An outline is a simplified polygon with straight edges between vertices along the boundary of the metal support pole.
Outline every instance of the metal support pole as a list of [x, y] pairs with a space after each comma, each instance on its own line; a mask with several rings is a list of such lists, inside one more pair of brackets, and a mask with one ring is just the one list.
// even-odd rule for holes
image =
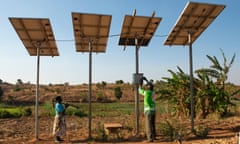
[[36, 88], [36, 98], [35, 103], [36, 101], [35, 108], [35, 138], [38, 139], [38, 109], [39, 93], [39, 71], [40, 55], [40, 43], [37, 43], [37, 73]]
[[87, 129], [89, 129], [89, 133], [88, 138], [91, 139], [91, 129], [92, 113], [91, 101], [92, 93], [92, 42], [90, 39], [89, 44], [89, 81], [88, 96], [88, 103], [89, 107], [88, 105], [89, 113], [89, 117], [88, 115], [89, 119], [88, 124], [89, 128]]
[[[139, 83], [137, 81], [136, 85], [136, 89], [135, 102], [136, 118], [136, 135], [140, 134], [139, 133], [139, 90], [138, 92], [139, 87]], [[139, 70], [139, 51], [138, 40], [136, 36], [135, 40], [136, 50], [136, 73], [135, 77], [136, 75], [138, 78]]]
[[189, 50], [189, 54], [190, 68], [190, 90], [191, 106], [191, 129], [193, 133], [194, 127], [194, 105], [193, 90], [193, 64], [192, 60], [193, 62], [192, 57], [192, 46], [191, 35], [191, 31], [189, 31], [188, 34]]

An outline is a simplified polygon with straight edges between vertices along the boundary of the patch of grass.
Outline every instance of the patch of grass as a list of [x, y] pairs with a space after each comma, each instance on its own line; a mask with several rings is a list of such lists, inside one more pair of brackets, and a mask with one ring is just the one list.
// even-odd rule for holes
[[10, 113], [6, 110], [2, 109], [0, 109], [0, 118], [6, 118], [10, 117]]
[[[135, 113], [135, 103], [121, 102], [113, 102], [111, 103], [92, 103], [92, 116], [97, 117], [99, 116], [102, 117], [106, 116], [111, 117], [119, 116], [124, 115], [130, 115], [134, 113]], [[165, 106], [163, 105], [159, 102], [157, 102], [156, 106], [157, 112], [161, 113], [165, 113]], [[88, 103], [80, 103], [82, 104], [78, 104], [78, 105], [83, 112], [88, 113]], [[139, 105], [139, 109], [141, 114], [143, 111], [143, 102], [140, 102]], [[76, 103], [75, 105], [77, 105]]]
[[65, 111], [66, 115], [74, 115], [80, 117], [84, 117], [88, 115], [82, 111], [78, 109], [73, 107], [69, 107], [68, 109], [67, 107], [66, 113]]
[[[132, 114], [135, 110], [135, 108], [134, 103], [122, 103], [119, 102], [115, 103], [96, 103], [92, 104], [92, 116], [98, 117], [99, 116], [105, 116], [112, 117], [124, 115], [128, 114], [128, 115]], [[88, 105], [84, 105], [87, 107], [88, 107]]]
[[9, 112], [11, 116], [12, 115], [14, 117], [19, 117], [23, 115], [23, 112], [21, 108], [6, 108], [5, 110]]
[[23, 115], [26, 116], [31, 116], [32, 114], [32, 109], [29, 107], [27, 107], [23, 109]]
[[[52, 103], [47, 102], [45, 103], [42, 105], [41, 105], [40, 109], [42, 109], [41, 114], [43, 116], [55, 116], [55, 109], [52, 104]], [[71, 106], [69, 106], [66, 110], [65, 114], [67, 115], [71, 115], [69, 116], [73, 115], [81, 117], [87, 116], [87, 114], [81, 110]], [[77, 105], [76, 103], [75, 105]]]
[[41, 105], [40, 104], [40, 108], [41, 110], [42, 108], [41, 113], [40, 115], [47, 116], [54, 116], [55, 115], [55, 111], [53, 106], [52, 103], [48, 102], [45, 103]]
[[31, 108], [27, 107], [23, 108], [24, 107], [15, 107], [3, 108], [3, 106], [0, 110], [0, 118], [17, 118], [23, 116], [30, 116], [32, 113]]

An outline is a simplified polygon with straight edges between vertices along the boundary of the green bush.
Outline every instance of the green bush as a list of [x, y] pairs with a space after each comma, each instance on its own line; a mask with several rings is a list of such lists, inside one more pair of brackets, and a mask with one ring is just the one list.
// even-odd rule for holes
[[42, 110], [43, 108], [42, 115], [49, 116], [54, 116], [55, 114], [55, 109], [52, 104], [53, 103], [47, 102], [46, 102], [42, 105], [41, 106]]
[[70, 107], [68, 109], [67, 107], [65, 114], [68, 115], [74, 115], [79, 117], [83, 117], [87, 115], [88, 114], [86, 114], [78, 109]]
[[122, 92], [123, 93], [120, 87], [116, 87], [115, 86], [114, 91], [115, 96], [119, 101], [122, 96]]
[[2, 108], [0, 111], [0, 118], [17, 118], [22, 116], [23, 114], [22, 110], [19, 108]]
[[29, 106], [28, 108], [24, 108], [23, 111], [23, 115], [26, 116], [31, 116], [32, 114], [32, 110]]
[[96, 100], [99, 102], [108, 102], [108, 98], [103, 94], [105, 93], [99, 92], [96, 94]]
[[[48, 102], [44, 103], [41, 107], [43, 110], [41, 114], [41, 115], [50, 116], [55, 116], [55, 108], [53, 108], [52, 104]], [[73, 107], [71, 105], [66, 109], [65, 114], [67, 115], [71, 115], [69, 116], [73, 115], [77, 116], [82, 117], [86, 116], [86, 114], [78, 109]]]
[[23, 116], [23, 112], [21, 111], [16, 112], [18, 111], [16, 111], [11, 113], [10, 111], [10, 117], [18, 118], [22, 116]]
[[119, 80], [115, 81], [115, 84], [123, 84], [125, 82], [122, 80]]
[[4, 92], [2, 88], [0, 86], [0, 102], [1, 100], [2, 95], [3, 97]]
[[88, 102], [88, 94], [86, 92], [82, 92], [81, 94], [80, 92], [80, 98], [81, 96], [80, 101], [81, 102]]
[[6, 110], [4, 110], [0, 109], [0, 118], [9, 118], [11, 116], [9, 112]]

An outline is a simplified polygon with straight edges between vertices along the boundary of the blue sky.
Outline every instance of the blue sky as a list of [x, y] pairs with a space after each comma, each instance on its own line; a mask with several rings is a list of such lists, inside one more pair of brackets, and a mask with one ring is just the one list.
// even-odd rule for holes
[[[10, 17], [39, 18], [49, 18], [52, 26], [60, 56], [56, 57], [40, 57], [40, 84], [59, 83], [63, 83], [67, 82], [73, 84], [88, 83], [89, 73], [89, 53], [76, 53], [74, 41], [58, 41], [61, 40], [74, 40], [71, 12], [113, 15], [110, 30], [110, 35], [120, 34], [123, 21], [125, 15], [132, 15], [135, 8], [138, 16], [151, 16], [152, 12], [155, 11], [155, 16], [163, 18], [148, 47], [141, 47], [139, 53], [139, 71], [145, 75], [148, 79], [160, 80], [164, 77], [170, 77], [168, 69], [176, 71], [178, 65], [187, 73], [189, 73], [189, 50], [187, 46], [164, 46], [164, 42], [178, 18], [188, 1], [189, 0], [92, 0], [8, 0], [1, 3], [0, 8], [0, 68], [0, 79], [12, 83], [16, 83], [17, 79], [21, 79], [24, 82], [36, 83], [37, 60], [35, 56], [30, 56], [15, 31], [8, 19]], [[240, 71], [240, 38], [238, 35], [240, 32], [240, 20], [239, 16], [240, 12], [239, 8], [240, 4], [240, 0], [195, 0], [195, 2], [199, 2], [219, 4], [223, 4], [227, 6], [223, 11], [193, 44], [193, 69], [195, 70], [200, 68], [207, 67], [211, 64], [205, 55], [215, 56], [222, 62], [221, 50], [222, 48], [228, 60], [236, 53], [235, 61], [230, 71], [228, 81], [236, 84], [240, 84], [240, 79], [239, 75]], [[92, 76], [93, 82], [102, 82], [100, 81], [114, 82], [117, 80], [122, 80], [126, 82], [132, 82], [132, 76], [135, 71], [135, 47], [128, 46], [124, 52], [122, 46], [118, 46], [119, 36], [114, 37], [110, 37], [107, 44], [106, 53], [93, 54]]]

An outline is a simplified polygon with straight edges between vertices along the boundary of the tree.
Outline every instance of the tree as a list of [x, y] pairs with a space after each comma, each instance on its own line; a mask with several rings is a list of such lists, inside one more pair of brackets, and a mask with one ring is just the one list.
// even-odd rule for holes
[[64, 85], [66, 87], [70, 85], [69, 82], [65, 82]]
[[207, 74], [201, 71], [195, 71], [196, 74], [197, 72], [197, 77], [200, 79], [197, 82], [197, 89], [196, 98], [196, 102], [195, 102], [197, 106], [195, 107], [199, 108], [197, 110], [201, 111], [200, 113], [203, 118], [207, 118], [205, 117], [209, 114], [210, 108], [209, 96], [211, 95], [212, 97], [212, 92], [214, 84], [212, 80], [211, 80]]
[[4, 93], [3, 89], [0, 87], [0, 101]]
[[119, 101], [122, 96], [122, 91], [120, 87], [116, 87], [115, 86], [114, 91], [115, 96]]
[[[216, 112], [216, 111], [221, 113], [221, 115], [225, 115], [227, 113], [229, 105], [234, 105], [231, 101], [231, 97], [235, 97], [234, 96], [239, 90], [236, 91], [231, 94], [226, 91], [225, 86], [226, 81], [228, 77], [228, 73], [233, 63], [235, 58], [235, 53], [231, 59], [229, 64], [227, 64], [227, 59], [224, 53], [221, 48], [221, 52], [224, 62], [223, 60], [223, 65], [221, 65], [216, 57], [207, 55], [207, 57], [212, 63], [212, 65], [210, 65], [210, 68], [204, 68], [194, 71], [196, 72], [199, 79], [198, 96], [198, 101], [203, 113], [203, 117], [204, 117], [208, 114], [209, 110]], [[216, 80], [215, 82], [213, 81]]]
[[122, 80], [118, 80], [114, 83], [119, 84], [123, 84], [125, 82]]
[[107, 84], [107, 82], [103, 81], [100, 83], [98, 82], [96, 85], [97, 88], [102, 89], [104, 90]]
[[17, 83], [15, 84], [20, 85], [24, 84], [22, 83], [24, 82], [20, 79], [17, 79]]
[[167, 78], [169, 77], [165, 77], [162, 79], [166, 80], [166, 85], [158, 90], [158, 91], [156, 92], [161, 94], [160, 99], [164, 99], [169, 101], [168, 102], [173, 104], [174, 109], [176, 110], [177, 114], [178, 115], [182, 114], [186, 116], [189, 116], [191, 111], [190, 98], [190, 86], [189, 88], [190, 83], [189, 79], [190, 79], [189, 75], [185, 74], [181, 68], [179, 67], [177, 67], [179, 72], [173, 72], [172, 70], [168, 70], [168, 72], [170, 72], [172, 76], [173, 77]]
[[227, 64], [227, 59], [222, 49], [220, 49], [221, 51], [222, 56], [224, 60], [223, 63], [223, 65], [221, 66], [218, 60], [215, 56], [211, 57], [212, 56], [207, 55], [207, 57], [212, 63], [211, 67], [210, 65], [210, 70], [215, 70], [214, 75], [211, 76], [214, 76], [217, 80], [217, 84], [220, 84], [224, 90], [225, 85], [225, 81], [226, 81], [228, 77], [228, 73], [234, 61], [236, 54], [235, 56], [235, 52], [229, 64]]

